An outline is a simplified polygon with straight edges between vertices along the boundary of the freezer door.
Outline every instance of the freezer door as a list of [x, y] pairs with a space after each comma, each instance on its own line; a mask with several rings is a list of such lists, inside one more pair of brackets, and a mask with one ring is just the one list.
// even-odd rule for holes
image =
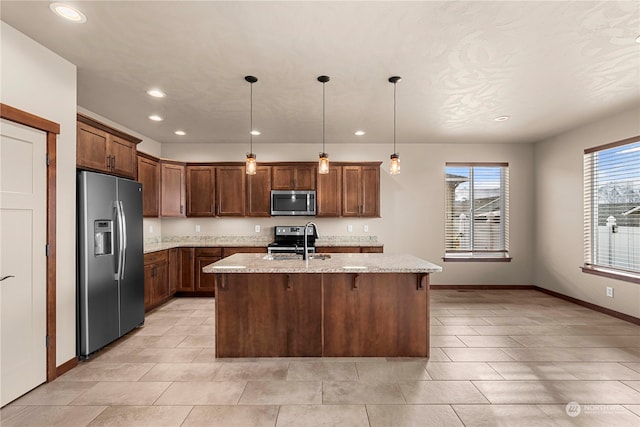
[[111, 342], [119, 337], [118, 296], [118, 284], [115, 277], [117, 246], [115, 242], [115, 210], [116, 192], [115, 177], [84, 171], [78, 173], [78, 277], [77, 281], [78, 293], [78, 351], [81, 356], [86, 356]]
[[122, 240], [121, 245], [123, 252], [120, 264], [120, 336], [125, 334], [144, 322], [144, 279], [143, 236], [142, 187], [139, 182], [118, 178], [117, 183], [117, 190], [120, 210], [122, 218], [120, 223]]

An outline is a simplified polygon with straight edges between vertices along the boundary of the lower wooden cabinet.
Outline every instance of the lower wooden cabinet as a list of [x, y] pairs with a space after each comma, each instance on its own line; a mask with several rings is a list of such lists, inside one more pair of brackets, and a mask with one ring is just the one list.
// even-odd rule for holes
[[144, 288], [145, 312], [165, 302], [171, 296], [169, 280], [169, 262], [168, 251], [158, 251], [144, 255]]
[[194, 248], [179, 248], [177, 256], [178, 260], [177, 272], [178, 276], [177, 287], [177, 292], [193, 292], [195, 289], [194, 282]]
[[214, 248], [196, 248], [194, 261], [195, 265], [194, 278], [195, 276], [195, 292], [202, 293], [215, 293], [215, 287], [214, 274], [205, 273], [201, 270], [206, 266], [221, 259], [222, 257], [222, 249], [218, 247]]

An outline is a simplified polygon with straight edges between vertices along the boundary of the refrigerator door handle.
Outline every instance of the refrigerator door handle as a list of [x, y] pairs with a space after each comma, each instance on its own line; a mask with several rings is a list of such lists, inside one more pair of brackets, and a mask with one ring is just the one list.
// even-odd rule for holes
[[120, 280], [123, 280], [124, 278], [126, 266], [127, 239], [127, 225], [126, 216], [124, 211], [123, 202], [119, 201], [120, 210], [121, 214], [122, 222], [121, 231], [122, 229], [122, 234], [121, 243], [122, 251], [121, 260], [122, 258], [120, 273]]
[[116, 281], [120, 280], [121, 276], [122, 266], [123, 242], [122, 233], [123, 226], [120, 202], [115, 200], [114, 205], [116, 211], [117, 233], [117, 246], [118, 250], [117, 259], [117, 266], [114, 277]]

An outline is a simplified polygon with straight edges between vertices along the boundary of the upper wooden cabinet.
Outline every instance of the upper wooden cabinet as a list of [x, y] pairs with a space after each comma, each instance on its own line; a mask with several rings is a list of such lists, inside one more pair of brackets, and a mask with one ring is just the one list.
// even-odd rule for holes
[[137, 160], [138, 164], [137, 169], [137, 180], [143, 184], [143, 217], [158, 217], [160, 209], [160, 164], [157, 158], [148, 155], [144, 153], [138, 153]]
[[187, 210], [186, 215], [192, 217], [208, 217], [215, 216], [215, 185], [216, 179], [214, 166], [199, 166], [187, 165], [186, 169], [187, 187]]
[[255, 175], [247, 175], [246, 180], [246, 204], [245, 215], [253, 217], [270, 217], [270, 194], [272, 177], [271, 173], [272, 169], [270, 166], [257, 166]]
[[318, 174], [317, 179], [317, 192], [316, 196], [317, 206], [316, 216], [321, 217], [339, 217], [342, 213], [342, 166], [331, 166], [328, 174]]
[[137, 160], [136, 151], [136, 146], [141, 140], [111, 127], [82, 114], [77, 114], [77, 167], [116, 175], [129, 178], [136, 179]]
[[316, 168], [315, 163], [312, 164], [288, 165], [274, 165], [272, 168], [272, 184], [271, 188], [274, 190], [316, 190]]
[[160, 213], [162, 217], [185, 217], [185, 165], [177, 162], [170, 162], [162, 160], [161, 163], [161, 211]]
[[380, 168], [379, 164], [373, 164], [371, 165], [351, 165], [342, 167], [343, 176], [342, 185], [342, 216], [361, 217], [380, 217]]
[[216, 192], [217, 216], [245, 216], [245, 179], [246, 175], [244, 165], [238, 166], [216, 166]]

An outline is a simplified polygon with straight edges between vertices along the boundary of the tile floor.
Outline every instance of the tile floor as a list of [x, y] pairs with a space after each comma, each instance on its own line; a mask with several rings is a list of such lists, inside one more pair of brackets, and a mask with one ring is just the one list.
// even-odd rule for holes
[[177, 298], [148, 315], [145, 325], [54, 381], [40, 387], [0, 410], [1, 426], [29, 426], [337, 426], [640, 426], [640, 327], [535, 291], [468, 291], [432, 290], [432, 354], [430, 359], [387, 359], [383, 358], [215, 360], [213, 299]]

